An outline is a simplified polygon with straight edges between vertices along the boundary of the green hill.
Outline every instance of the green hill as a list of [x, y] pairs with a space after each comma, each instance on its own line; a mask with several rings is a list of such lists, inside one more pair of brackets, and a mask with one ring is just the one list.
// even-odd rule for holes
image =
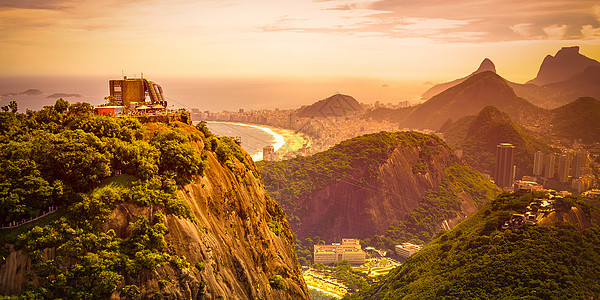
[[558, 137], [570, 139], [581, 139], [586, 143], [600, 142], [600, 101], [589, 97], [582, 97], [570, 103], [555, 109], [551, 111], [552, 116], [553, 132]]
[[[499, 192], [498, 188], [480, 174], [462, 163], [442, 140], [435, 136], [412, 132], [381, 132], [361, 136], [343, 142], [326, 151], [307, 157], [301, 157], [279, 162], [261, 162], [257, 164], [269, 194], [282, 206], [299, 241], [309, 238], [313, 241], [322, 239], [328, 242], [337, 241], [343, 237], [353, 237], [367, 239], [375, 246], [392, 249], [395, 243], [408, 241], [421, 242], [429, 241], [441, 228], [444, 221], [455, 224], [465, 216], [473, 213], [484, 203], [491, 200]], [[298, 253], [302, 257], [307, 257], [312, 253]], [[307, 241], [304, 248], [313, 246]]]
[[555, 200], [553, 210], [540, 220], [538, 225], [525, 225], [503, 231], [497, 230], [512, 213], [523, 213], [527, 205], [536, 198], [546, 198], [543, 194], [520, 193], [501, 195], [478, 212], [451, 230], [440, 235], [419, 252], [408, 259], [384, 279], [367, 290], [347, 298], [354, 299], [596, 299], [600, 294], [600, 235], [598, 203], [591, 203], [587, 200], [577, 201], [573, 198]]
[[516, 146], [515, 159], [515, 164], [517, 167], [517, 179], [524, 175], [530, 175], [533, 167], [533, 156], [536, 151], [542, 151], [547, 153], [552, 151], [551, 147], [545, 142], [538, 138], [522, 127], [514, 123], [506, 113], [501, 112], [496, 108], [492, 106], [487, 106], [480, 111], [477, 115], [464, 117], [453, 123], [449, 123], [442, 127], [441, 130], [449, 144], [455, 149], [459, 149], [463, 151], [463, 159], [470, 165], [481, 172], [493, 174], [495, 166], [496, 146], [501, 143], [510, 143]]
[[336, 94], [327, 98], [314, 103], [315, 104], [298, 109], [296, 115], [300, 117], [338, 117], [357, 112], [362, 111], [363, 109], [359, 102], [354, 98], [352, 96], [340, 94]]
[[60, 98], [53, 106], [23, 114], [0, 111], [0, 224], [12, 226], [0, 229], [0, 298], [21, 299], [305, 299], [309, 296], [294, 251], [291, 230], [279, 205], [268, 196], [256, 168], [249, 155], [229, 138], [213, 136], [201, 122], [197, 128], [179, 121], [169, 121], [164, 123], [142, 122], [138, 118], [94, 115], [91, 105], [79, 103], [72, 105]]

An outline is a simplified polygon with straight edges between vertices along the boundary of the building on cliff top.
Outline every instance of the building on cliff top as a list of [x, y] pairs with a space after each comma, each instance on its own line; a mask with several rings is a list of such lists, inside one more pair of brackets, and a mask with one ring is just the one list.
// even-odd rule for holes
[[358, 239], [342, 239], [342, 243], [333, 243], [330, 245], [314, 245], [314, 263], [330, 264], [341, 261], [346, 260], [351, 264], [363, 264], [366, 259], [366, 253], [362, 250]]
[[163, 94], [163, 91], [161, 86], [145, 78], [127, 78], [126, 75], [123, 79], [113, 80], [109, 80], [110, 96], [125, 107], [129, 107], [131, 104], [138, 103], [142, 105], [147, 102], [153, 105], [159, 104], [167, 108], [167, 103]]
[[100, 115], [108, 115], [117, 116], [126, 114], [130, 115], [147, 114], [159, 114], [167, 112], [167, 102], [161, 86], [145, 78], [127, 78], [125, 75], [123, 79], [117, 79], [109, 80], [109, 86], [110, 96], [106, 98], [110, 101], [106, 104], [94, 107], [95, 112]]

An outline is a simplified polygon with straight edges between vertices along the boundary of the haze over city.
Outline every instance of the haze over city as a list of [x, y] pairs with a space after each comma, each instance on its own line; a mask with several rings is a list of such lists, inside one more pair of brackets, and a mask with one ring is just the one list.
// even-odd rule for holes
[[280, 2], [264, 1], [54, 1], [0, 1], [0, 62], [3, 66], [0, 75], [12, 84], [0, 84], [0, 92], [12, 92], [19, 81], [24, 88], [38, 88], [35, 83], [49, 78], [78, 78], [80, 93], [100, 99], [107, 94], [106, 80], [124, 75], [140, 77], [142, 73], [162, 83], [168, 96], [185, 105], [217, 110], [222, 109], [277, 107], [298, 107], [338, 92], [350, 94], [365, 103], [413, 100], [434, 84], [470, 74], [486, 56], [495, 63], [498, 73], [508, 80], [522, 83], [534, 78], [542, 59], [564, 46], [579, 45], [582, 54], [596, 59], [600, 57], [600, 4], [596, 1], [446, 1], [284, 1]]

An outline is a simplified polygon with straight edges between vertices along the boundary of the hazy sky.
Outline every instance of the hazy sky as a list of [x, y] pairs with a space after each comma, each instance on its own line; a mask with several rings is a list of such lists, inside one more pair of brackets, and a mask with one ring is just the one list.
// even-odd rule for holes
[[499, 74], [512, 81], [523, 82], [534, 78], [544, 55], [554, 54], [563, 46], [579, 45], [581, 54], [600, 60], [600, 2], [579, 0], [488, 0], [484, 1], [454, 0], [385, 0], [381, 1], [297, 0], [199, 0], [132, 0], [126, 1], [98, 0], [0, 0], [0, 76], [87, 75], [112, 77], [143, 72], [148, 77], [184, 77], [207, 78], [328, 80], [369, 78], [380, 83], [379, 88], [404, 80], [442, 82], [470, 74], [486, 56], [494, 61]]

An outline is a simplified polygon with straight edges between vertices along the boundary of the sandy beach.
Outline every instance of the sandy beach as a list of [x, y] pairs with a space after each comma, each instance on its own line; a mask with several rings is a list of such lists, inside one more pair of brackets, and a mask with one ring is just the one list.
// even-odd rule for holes
[[[292, 130], [262, 125], [251, 124], [232, 122], [210, 121], [209, 123], [217, 123], [256, 128], [263, 131], [273, 137], [273, 147], [280, 160], [287, 154], [295, 152], [304, 146], [305, 144], [310, 145], [311, 141], [307, 136], [301, 133], [296, 133]], [[247, 149], [246, 149], [252, 157], [254, 161], [260, 161], [263, 157], [262, 149], [258, 149], [252, 153]], [[197, 120], [193, 123], [196, 124]]]

